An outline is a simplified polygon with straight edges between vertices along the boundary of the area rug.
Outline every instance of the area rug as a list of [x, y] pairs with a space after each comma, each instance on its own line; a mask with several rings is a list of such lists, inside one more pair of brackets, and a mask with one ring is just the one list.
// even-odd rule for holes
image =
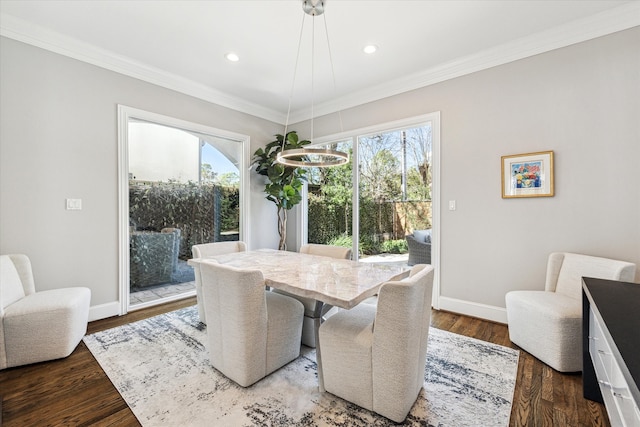
[[[86, 336], [84, 341], [137, 418], [144, 427], [161, 426], [383, 426], [397, 425], [391, 421], [327, 393], [318, 392], [315, 351], [303, 346], [301, 357], [250, 387], [243, 389], [210, 366], [207, 344], [206, 326], [199, 322], [197, 310], [194, 306]], [[404, 424], [408, 426], [508, 426], [519, 353], [509, 348], [432, 328], [429, 335], [425, 385]]]

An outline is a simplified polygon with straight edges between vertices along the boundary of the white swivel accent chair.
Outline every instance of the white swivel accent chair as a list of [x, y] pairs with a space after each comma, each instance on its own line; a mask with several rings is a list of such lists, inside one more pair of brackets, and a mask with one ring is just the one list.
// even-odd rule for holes
[[[273, 289], [274, 292], [280, 293], [294, 298], [302, 302], [305, 308], [305, 315], [303, 323], [302, 340], [302, 344], [312, 348], [316, 348], [315, 332], [317, 327], [322, 321], [323, 317], [333, 306], [321, 303], [313, 299], [294, 295], [278, 289]], [[301, 247], [299, 252], [307, 254], [334, 258], [339, 259], [351, 259], [351, 249], [339, 246], [318, 244], [306, 244]]]
[[300, 342], [302, 322], [304, 310], [302, 303], [290, 297], [267, 291], [262, 273], [258, 270], [245, 270], [211, 261], [204, 260], [200, 266], [205, 313], [208, 321], [207, 330], [211, 364], [218, 370], [241, 386], [248, 387], [298, 357], [300, 352]]
[[369, 304], [360, 304], [352, 309], [341, 311], [330, 317], [320, 326], [319, 333], [324, 384], [326, 391], [362, 407], [375, 412], [397, 422], [402, 422], [413, 406], [424, 383], [428, 334], [430, 324], [433, 280], [433, 266], [420, 264], [413, 267], [408, 278], [401, 281], [386, 282], [380, 289], [377, 306]]
[[[242, 252], [246, 251], [246, 244], [242, 241], [232, 241], [228, 242], [217, 242], [201, 244], [192, 246], [192, 255], [194, 259], [203, 258], [237, 252]], [[201, 322], [206, 324], [206, 315], [204, 309], [201, 287], [201, 280], [199, 268], [198, 266], [193, 266], [196, 286], [197, 305], [199, 317]]]
[[26, 255], [18, 254], [0, 255], [0, 369], [67, 357], [71, 354], [86, 333], [91, 292], [87, 287], [73, 287], [36, 292], [30, 260]]
[[572, 253], [551, 253], [548, 259], [545, 287], [544, 291], [525, 290], [508, 292], [505, 296], [510, 340], [523, 349], [554, 369], [561, 372], [576, 372], [582, 370], [582, 277], [588, 277], [633, 282], [636, 268], [635, 264], [616, 260]]

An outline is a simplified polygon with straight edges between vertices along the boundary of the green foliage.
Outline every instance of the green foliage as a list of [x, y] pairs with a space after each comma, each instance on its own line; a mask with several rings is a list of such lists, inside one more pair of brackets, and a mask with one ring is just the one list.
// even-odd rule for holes
[[240, 184], [240, 178], [238, 172], [227, 172], [222, 174], [216, 175], [214, 182], [217, 185], [221, 187], [230, 187], [239, 188]]
[[374, 239], [374, 236], [370, 234], [361, 234], [359, 242], [360, 253], [366, 255], [374, 255], [380, 253], [380, 251], [377, 243]]
[[[404, 236], [416, 229], [431, 228], [431, 194], [430, 190], [431, 178], [430, 158], [432, 133], [430, 124], [410, 129], [386, 132], [358, 138], [359, 218], [360, 249], [363, 254], [390, 253], [401, 253], [407, 251]], [[340, 242], [352, 235], [353, 161], [345, 165], [333, 168], [312, 168], [309, 173], [309, 216], [308, 241], [314, 243]], [[351, 142], [343, 141], [332, 144], [332, 148], [352, 151]]]
[[352, 236], [344, 235], [342, 235], [329, 240], [327, 244], [332, 245], [350, 248], [352, 247]]
[[229, 231], [235, 231], [239, 230], [240, 200], [239, 188], [231, 186], [217, 186], [218, 201], [220, 206], [220, 232]]
[[276, 140], [255, 151], [253, 161], [257, 173], [267, 177], [268, 181], [265, 185], [266, 198], [274, 203], [277, 207], [279, 241], [278, 250], [286, 250], [286, 231], [287, 211], [302, 201], [301, 191], [306, 177], [307, 170], [302, 168], [285, 166], [280, 163], [276, 162], [278, 153], [282, 151], [301, 148], [311, 142], [307, 140], [299, 140], [296, 131], [286, 133], [286, 138], [279, 134], [276, 135]]
[[401, 192], [401, 185], [400, 164], [398, 160], [391, 151], [385, 149], [376, 152], [369, 164], [368, 175], [363, 171], [361, 174], [361, 179], [368, 184], [366, 194], [374, 200], [395, 200]]
[[[409, 170], [407, 178], [408, 186], [408, 192], [407, 196], [408, 200], [431, 200], [431, 195], [430, 186], [426, 184], [426, 179], [421, 173], [421, 172], [414, 168]], [[426, 169], [425, 168], [424, 164], [422, 169]]]
[[380, 246], [381, 252], [386, 253], [398, 254], [405, 253], [409, 250], [405, 239], [401, 239], [399, 240], [387, 240], [382, 242]]
[[221, 240], [220, 235], [221, 231], [237, 231], [239, 227], [239, 192], [237, 188], [220, 187], [209, 184], [201, 185], [191, 182], [185, 184], [172, 182], [168, 183], [158, 182], [154, 184], [133, 182], [129, 183], [129, 207], [130, 225], [136, 230], [159, 231], [166, 227], [177, 228], [181, 229], [180, 259], [186, 259], [191, 258], [191, 245]]
[[301, 148], [311, 142], [307, 140], [299, 140], [297, 133], [295, 131], [291, 131], [286, 134], [286, 141], [283, 146], [284, 137], [280, 134], [275, 135], [276, 139], [265, 146], [265, 148], [259, 148], [254, 152], [253, 162], [257, 173], [267, 177], [268, 181], [265, 186], [266, 198], [274, 203], [280, 209], [289, 210], [302, 201], [301, 192], [306, 173], [305, 169], [293, 167], [288, 167], [276, 162], [277, 154], [283, 150], [296, 149]]
[[202, 163], [201, 166], [201, 178], [202, 182], [211, 183], [213, 183], [218, 173], [213, 171], [213, 168], [211, 164], [207, 163]]
[[[377, 245], [367, 236], [361, 236], [359, 246], [361, 254], [367, 254], [367, 255], [379, 253]], [[338, 246], [351, 248], [353, 245], [353, 236], [349, 235], [342, 235], [333, 238], [327, 241], [326, 244]]]
[[324, 195], [309, 193], [308, 198], [308, 241], [311, 243], [318, 243], [322, 244], [346, 234], [348, 235], [352, 234], [352, 221], [350, 203], [347, 205], [333, 202], [327, 199]]
[[[400, 131], [391, 131], [359, 138], [358, 154], [360, 163], [359, 176], [361, 197], [379, 201], [406, 201], [410, 200], [419, 201], [431, 199], [430, 191], [431, 175], [430, 163], [431, 141], [431, 125]], [[403, 168], [405, 172], [406, 188], [402, 188], [403, 176]]]
[[[417, 202], [376, 202], [364, 199], [360, 201], [360, 250], [363, 254], [392, 253], [403, 253], [407, 252], [406, 241], [402, 237], [416, 229], [430, 228], [431, 201]], [[325, 196], [321, 194], [309, 194], [309, 207], [308, 241], [311, 243], [328, 244], [351, 247], [352, 224], [351, 207], [338, 203]], [[405, 218], [407, 228], [403, 228], [398, 222], [398, 216]]]
[[[361, 236], [359, 247], [362, 254], [371, 255], [381, 253], [391, 253], [398, 254], [405, 253], [409, 250], [405, 239], [393, 240], [388, 240], [380, 242], [376, 242], [368, 235], [366, 236]], [[325, 244], [351, 248], [353, 239], [351, 235], [341, 235], [331, 239]]]

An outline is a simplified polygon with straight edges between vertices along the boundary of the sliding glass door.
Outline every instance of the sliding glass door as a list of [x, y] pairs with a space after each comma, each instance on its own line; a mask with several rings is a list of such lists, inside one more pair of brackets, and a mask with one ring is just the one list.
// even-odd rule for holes
[[[349, 247], [353, 246], [353, 193], [352, 176], [353, 162], [351, 161], [345, 165], [327, 168], [310, 168], [308, 172], [308, 197], [307, 201], [308, 223], [307, 243], [328, 244]], [[326, 145], [326, 147], [349, 153], [351, 159], [353, 156], [352, 141], [350, 139]]]
[[351, 246], [354, 250], [354, 258], [369, 262], [401, 264], [407, 264], [408, 250], [406, 236], [414, 231], [431, 229], [433, 222], [432, 207], [433, 169], [433, 121], [428, 119], [400, 126], [396, 124], [365, 130], [350, 137], [324, 145], [333, 146], [351, 153], [351, 163], [340, 167], [328, 168], [313, 168], [309, 171], [307, 237], [308, 243], [333, 244]]
[[191, 247], [196, 244], [240, 239], [243, 232], [243, 175], [242, 170], [245, 164], [245, 142], [216, 130], [134, 110], [126, 119], [126, 139], [127, 169], [126, 196], [121, 198], [126, 202], [126, 212], [121, 212], [121, 218], [127, 217], [128, 276], [122, 293], [127, 295], [128, 308], [139, 308], [195, 294], [194, 271], [186, 262], [191, 258]]
[[375, 133], [358, 137], [358, 158], [359, 252], [361, 260], [367, 260], [373, 262], [407, 262], [408, 250], [405, 236], [418, 229], [431, 229], [431, 127], [428, 123], [418, 127]]

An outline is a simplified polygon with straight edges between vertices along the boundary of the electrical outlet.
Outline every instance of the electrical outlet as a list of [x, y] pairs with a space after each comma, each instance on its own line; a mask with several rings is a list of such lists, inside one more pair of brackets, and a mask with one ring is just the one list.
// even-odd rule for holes
[[81, 210], [82, 208], [82, 199], [66, 199], [66, 209], [69, 210]]

